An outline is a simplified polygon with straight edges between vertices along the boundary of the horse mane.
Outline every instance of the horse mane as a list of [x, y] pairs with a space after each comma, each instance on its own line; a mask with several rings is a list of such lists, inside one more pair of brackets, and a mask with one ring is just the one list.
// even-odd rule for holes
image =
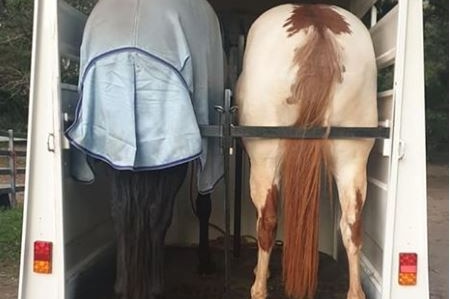
[[[285, 243], [283, 251], [283, 276], [286, 294], [294, 298], [313, 298], [317, 287], [318, 253], [319, 202], [322, 170], [327, 168], [329, 147], [327, 139], [303, 140], [292, 139], [284, 141], [284, 151], [281, 166], [281, 173], [284, 208], [284, 239]], [[329, 6], [321, 5], [303, 5], [296, 6], [284, 25], [287, 30], [288, 38], [301, 31], [306, 31], [306, 43], [301, 47], [296, 49], [293, 64], [298, 67], [296, 78], [291, 87], [291, 97], [287, 99], [287, 104], [296, 104], [298, 108], [298, 117], [294, 125], [300, 127], [317, 127], [327, 125], [327, 118], [329, 111], [329, 107], [336, 85], [342, 81], [341, 52], [334, 35], [346, 33], [351, 34], [350, 26], [340, 14]], [[329, 167], [327, 171], [329, 182], [331, 182], [331, 175]]]

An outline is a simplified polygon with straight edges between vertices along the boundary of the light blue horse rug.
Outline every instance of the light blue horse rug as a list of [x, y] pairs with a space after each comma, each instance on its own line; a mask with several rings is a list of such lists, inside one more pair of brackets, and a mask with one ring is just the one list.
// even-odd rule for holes
[[[90, 156], [104, 161], [116, 169], [137, 171], [163, 169], [194, 160], [200, 161], [198, 176], [198, 190], [203, 193], [209, 192], [223, 175], [223, 165], [219, 139], [201, 137], [198, 125], [219, 124], [219, 115], [214, 110], [214, 105], [223, 105], [223, 54], [220, 27], [215, 13], [206, 1], [194, 0], [101, 0], [89, 16], [85, 27], [80, 56], [79, 100], [74, 122], [66, 131], [66, 135], [73, 146]], [[90, 175], [85, 173], [80, 175], [81, 180], [90, 180]]]

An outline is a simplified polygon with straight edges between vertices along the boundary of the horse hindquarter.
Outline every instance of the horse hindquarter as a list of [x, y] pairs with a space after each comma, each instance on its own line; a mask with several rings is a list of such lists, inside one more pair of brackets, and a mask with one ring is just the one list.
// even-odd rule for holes
[[[357, 18], [338, 8], [320, 5], [283, 5], [268, 11], [254, 23], [249, 33], [243, 71], [238, 84], [237, 96], [240, 109], [240, 123], [244, 125], [318, 127], [334, 125], [349, 126], [376, 126], [376, 103], [374, 99], [375, 92], [373, 51], [367, 31]], [[272, 141], [272, 146], [268, 147], [268, 141], [261, 147], [256, 140], [247, 140], [245, 144], [250, 157], [252, 167], [260, 161], [276, 160], [273, 177], [280, 177], [285, 214], [283, 269], [286, 293], [291, 296], [301, 298], [305, 296], [312, 298], [316, 290], [318, 261], [318, 199], [320, 195], [321, 171], [328, 166], [337, 167], [337, 163], [346, 157], [339, 155], [335, 141], [324, 140], [300, 140]], [[358, 142], [350, 145], [357, 153], [356, 157], [364, 157], [353, 163], [364, 168], [372, 142], [367, 140], [361, 147]], [[361, 187], [359, 193], [349, 199], [352, 203], [365, 196], [365, 188]], [[355, 48], [354, 34], [357, 40], [362, 33], [361, 45]], [[266, 287], [259, 280], [257, 275], [254, 286]], [[255, 201], [266, 203], [264, 195]], [[368, 96], [367, 100], [360, 100], [358, 96]], [[255, 180], [251, 178], [251, 189], [253, 185]], [[358, 169], [355, 175], [360, 174], [362, 170]], [[252, 191], [252, 201], [256, 200]], [[363, 200], [359, 200], [361, 210]], [[349, 52], [349, 48], [357, 49]]]

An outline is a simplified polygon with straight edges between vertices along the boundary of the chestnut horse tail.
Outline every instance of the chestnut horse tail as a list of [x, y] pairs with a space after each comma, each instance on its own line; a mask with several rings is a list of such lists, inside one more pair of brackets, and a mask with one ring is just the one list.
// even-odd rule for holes
[[[319, 258], [318, 249], [319, 203], [322, 171], [327, 169], [329, 146], [327, 139], [319, 139], [303, 140], [293, 139], [284, 141], [284, 152], [281, 163], [282, 192], [284, 203], [284, 238], [283, 261], [283, 276], [286, 294], [294, 298], [313, 298], [317, 287], [317, 278]], [[297, 104], [299, 111], [298, 118], [294, 125], [300, 127], [319, 127], [327, 125], [327, 115], [336, 84], [342, 81], [340, 52], [334, 34], [349, 33], [349, 29], [340, 30], [348, 25], [339, 14], [330, 8], [323, 6], [311, 5], [297, 6], [286, 25], [291, 36], [302, 29], [309, 28], [304, 45], [296, 50], [294, 61], [294, 65], [299, 67], [296, 79], [291, 88], [292, 96], [287, 100], [289, 104]], [[326, 178], [331, 179], [329, 169]], [[322, 18], [325, 14], [329, 18]], [[322, 15], [321, 19], [316, 17]]]

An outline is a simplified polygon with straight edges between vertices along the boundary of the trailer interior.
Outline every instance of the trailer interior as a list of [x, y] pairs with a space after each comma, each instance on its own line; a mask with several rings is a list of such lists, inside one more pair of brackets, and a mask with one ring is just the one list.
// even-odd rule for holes
[[[110, 214], [110, 187], [111, 179], [101, 167], [97, 168], [96, 179], [92, 184], [79, 183], [72, 178], [70, 165], [77, 162], [78, 157], [65, 138], [63, 132], [73, 119], [78, 98], [77, 88], [79, 52], [83, 29], [90, 9], [79, 11], [65, 1], [35, 0], [35, 13], [30, 116], [26, 192], [19, 298], [104, 298], [113, 291], [115, 252], [114, 231]], [[378, 65], [378, 98], [379, 126], [390, 129], [389, 139], [378, 138], [370, 156], [368, 167], [368, 196], [363, 212], [364, 226], [363, 251], [361, 262], [364, 289], [368, 299], [428, 298], [428, 274], [424, 272], [417, 276], [417, 288], [399, 288], [397, 284], [398, 256], [399, 252], [416, 252], [419, 256], [418, 269], [427, 269], [425, 161], [423, 90], [423, 58], [421, 24], [417, 26], [417, 19], [421, 20], [421, 1], [385, 1], [367, 0], [323, 1], [343, 7], [360, 17], [371, 32]], [[247, 30], [256, 17], [271, 7], [291, 1], [249, 0], [209, 0], [219, 17], [223, 32], [224, 50], [226, 54], [227, 88], [233, 90], [240, 68]], [[166, 240], [166, 244], [194, 248], [198, 240], [197, 220], [191, 208], [193, 190], [188, 176], [178, 196], [171, 227]], [[254, 236], [256, 219], [248, 188], [249, 166], [245, 154], [241, 168], [232, 156], [230, 167], [231, 179], [230, 190], [235, 190], [236, 184], [242, 184], [242, 192], [236, 196], [240, 199], [240, 215], [231, 210], [231, 219], [239, 217], [240, 236]], [[339, 231], [339, 205], [324, 198], [321, 203], [320, 251], [332, 259], [342, 258], [343, 251]], [[53, 278], [49, 281], [33, 272], [33, 245], [36, 240], [51, 240], [53, 244]], [[220, 184], [213, 193], [213, 208], [210, 233], [211, 240], [220, 240], [224, 226], [224, 185]], [[282, 240], [282, 233], [279, 227], [277, 239]], [[84, 1], [67, 1], [76, 4]], [[222, 271], [224, 266], [218, 266], [218, 271]], [[311, 4], [318, 1], [302, 1]], [[40, 286], [39, 291], [31, 285]], [[247, 277], [254, 278], [250, 271]]]

